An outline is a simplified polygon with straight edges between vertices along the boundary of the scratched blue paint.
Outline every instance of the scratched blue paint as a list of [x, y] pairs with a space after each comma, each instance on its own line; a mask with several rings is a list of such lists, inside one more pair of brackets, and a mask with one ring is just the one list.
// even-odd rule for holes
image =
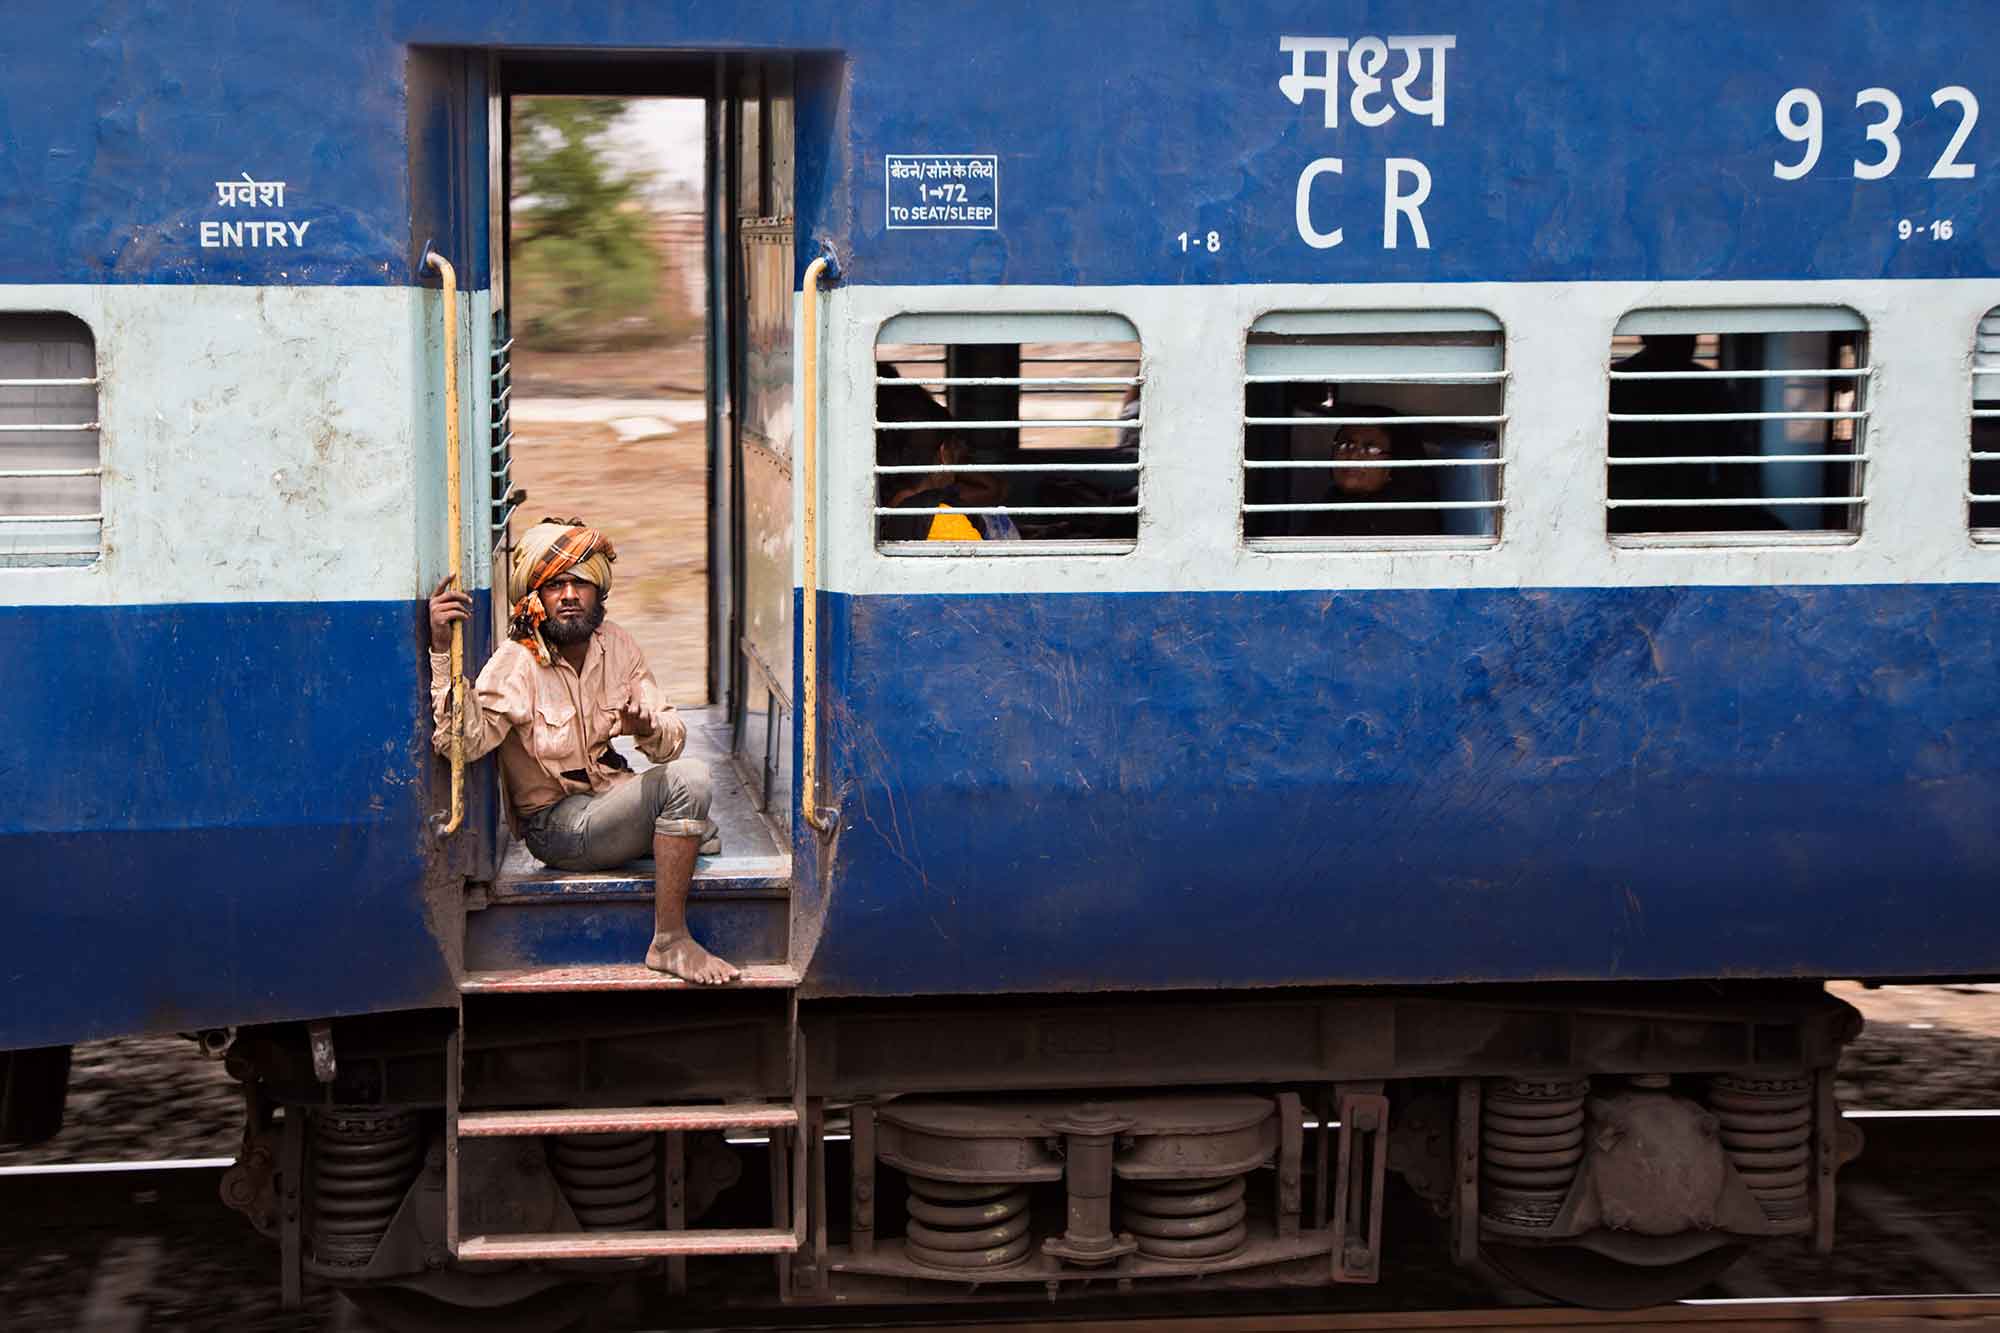
[[[1182, 283], [1990, 276], [2000, 271], [2000, 229], [1984, 224], [1996, 184], [2000, 79], [1989, 60], [1991, 8], [1971, 0], [1896, 7], [1846, 0], [1811, 9], [1745, 0], [1630, 9], [1609, 20], [1596, 0], [1443, 0], [1417, 7], [1377, 0], [1248, 0], [1163, 6], [1143, 0], [938, 6], [934, 0], [604, 6], [594, 0], [348, 0], [314, 6], [101, 0], [10, 9], [8, 74], [0, 98], [0, 282], [410, 284], [420, 242], [440, 228], [461, 238], [471, 285], [483, 282], [477, 59], [450, 76], [437, 48], [761, 50], [799, 52], [798, 262], [831, 244], [847, 281], [862, 283]], [[1373, 129], [1344, 114], [1329, 130], [1315, 97], [1296, 107], [1279, 92], [1281, 35], [1354, 38], [1450, 32], [1444, 125], [1405, 112]], [[1000, 156], [1001, 223], [995, 232], [887, 232], [883, 224], [885, 154], [988, 151]], [[289, 183], [284, 218], [313, 224], [302, 249], [201, 249], [199, 222], [219, 217], [212, 182], [248, 173]], [[1382, 248], [1383, 179], [1391, 156], [1423, 161], [1434, 184], [1424, 212], [1432, 248]], [[1777, 180], [1772, 163], [1800, 157], [1773, 122], [1778, 99], [1794, 86], [1814, 89], [1826, 109], [1822, 160], [1804, 181]], [[1876, 159], [1855, 94], [1875, 85], [1900, 96], [1902, 164], [1886, 180], [1855, 181], [1851, 163]], [[1960, 120], [1930, 94], [1966, 86], [1988, 110], [1958, 159], [1978, 168], [1971, 180], [1929, 178]], [[1316, 187], [1316, 226], [1346, 230], [1340, 247], [1311, 249], [1293, 222], [1297, 180], [1311, 161], [1333, 155], [1346, 165]], [[1898, 240], [1896, 221], [1949, 218], [1953, 240]], [[1213, 232], [1220, 248], [1180, 251], [1177, 235]]]
[[58, 1043], [117, 1033], [174, 1030], [450, 1002], [455, 992], [422, 903], [426, 814], [434, 800], [415, 603], [263, 604], [103, 608], [0, 608], [0, 698], [7, 699], [5, 762], [0, 764], [0, 909], [7, 923], [0, 940], [0, 1048]]
[[2000, 919], [1987, 905], [2000, 850], [2000, 716], [1992, 707], [1992, 664], [2000, 658], [2000, 589], [1989, 586], [1872, 586], [826, 598], [830, 789], [837, 789], [844, 824], [810, 990], [825, 995], [1483, 980], [1832, 976], [1989, 972], [2000, 953]]

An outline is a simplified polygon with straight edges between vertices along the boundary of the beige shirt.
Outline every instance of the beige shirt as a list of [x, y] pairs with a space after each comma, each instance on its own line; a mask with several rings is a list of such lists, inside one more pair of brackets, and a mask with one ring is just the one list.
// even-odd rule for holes
[[[462, 734], [468, 763], [496, 749], [514, 815], [523, 818], [574, 794], [603, 792], [635, 776], [602, 763], [612, 737], [622, 734], [620, 710], [630, 702], [651, 718], [652, 732], [635, 740], [640, 753], [659, 764], [679, 756], [685, 742], [685, 725], [664, 697], [634, 639], [608, 620], [592, 635], [580, 673], [557, 652], [552, 666], [543, 667], [525, 645], [505, 640], [481, 670], [463, 716]], [[434, 747], [440, 754], [448, 752], [449, 654], [431, 652]]]

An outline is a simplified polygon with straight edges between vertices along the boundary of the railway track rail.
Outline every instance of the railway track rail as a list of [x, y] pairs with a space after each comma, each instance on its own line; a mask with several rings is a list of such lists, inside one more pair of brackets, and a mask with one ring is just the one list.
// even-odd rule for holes
[[1951, 1329], [2000, 1328], [2000, 1295], [1955, 1297], [1866, 1297], [1763, 1301], [1693, 1302], [1640, 1312], [1598, 1312], [1561, 1309], [1274, 1315], [1172, 1319], [1045, 1320], [967, 1324], [889, 1325], [901, 1333], [1128, 1333], [1390, 1333], [1394, 1330], [1495, 1329], [1629, 1330], [1633, 1331], [1723, 1328], [1770, 1333], [1789, 1333], [1793, 1330], [1842, 1329], [1853, 1333]]

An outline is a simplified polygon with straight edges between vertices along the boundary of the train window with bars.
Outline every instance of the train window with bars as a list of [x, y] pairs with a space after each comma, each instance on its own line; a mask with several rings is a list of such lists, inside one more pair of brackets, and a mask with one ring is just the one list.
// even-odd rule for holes
[[1277, 312], [1258, 318], [1246, 337], [1242, 527], [1245, 544], [1262, 549], [1395, 548], [1414, 545], [1488, 546], [1501, 539], [1506, 381], [1504, 330], [1497, 318], [1483, 311]]
[[1980, 319], [1976, 335], [1972, 368], [1972, 404], [1968, 482], [1968, 519], [1973, 539], [1982, 542], [2000, 542], [2000, 307]]
[[96, 361], [93, 336], [84, 322], [66, 313], [0, 313], [0, 566], [84, 566], [98, 559], [102, 550], [101, 455]]
[[1812, 308], [1650, 310], [1630, 313], [1617, 325], [1611, 345], [1607, 454], [1607, 528], [1614, 537], [1638, 542], [1763, 541], [1786, 537], [1850, 539], [1861, 531], [1865, 492], [1868, 363], [1866, 322], [1850, 309]]
[[878, 550], [903, 555], [1048, 553], [1062, 548], [1086, 555], [1129, 551], [1136, 543], [1140, 510], [1141, 348], [1137, 332], [1127, 319], [1105, 314], [907, 314], [885, 321], [876, 344], [875, 515]]

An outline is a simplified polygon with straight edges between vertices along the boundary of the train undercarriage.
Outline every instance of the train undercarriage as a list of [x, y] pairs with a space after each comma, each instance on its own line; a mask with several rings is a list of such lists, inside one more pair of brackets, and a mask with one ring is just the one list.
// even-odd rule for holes
[[1860, 1147], [1833, 1103], [1832, 1070], [1860, 1017], [1814, 984], [1267, 992], [938, 1002], [806, 1002], [783, 986], [673, 995], [469, 995], [459, 1016], [446, 1011], [242, 1030], [227, 1057], [249, 1105], [244, 1148], [224, 1196], [279, 1244], [288, 1296], [309, 1273], [340, 1287], [391, 1327], [562, 1326], [615, 1284], [658, 1275], [673, 1299], [695, 1305], [947, 1302], [1202, 1288], [1373, 1283], [1384, 1269], [1384, 1197], [1405, 1189], [1435, 1213], [1440, 1242], [1459, 1263], [1486, 1262], [1547, 1297], [1604, 1308], [1651, 1304], [1697, 1291], [1754, 1244], [1831, 1245], [1835, 1173]]

